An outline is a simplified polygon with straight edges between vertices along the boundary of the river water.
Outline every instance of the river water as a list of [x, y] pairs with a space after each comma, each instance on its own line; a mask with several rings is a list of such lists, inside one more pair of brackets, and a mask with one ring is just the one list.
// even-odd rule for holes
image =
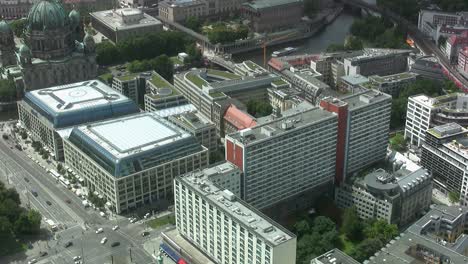
[[[289, 46], [299, 48], [296, 52], [292, 54], [317, 53], [324, 52], [329, 45], [334, 43], [337, 44], [343, 44], [346, 37], [349, 33], [350, 28], [354, 20], [357, 19], [359, 14], [352, 13], [346, 9], [342, 14], [337, 17], [334, 21], [319, 32], [314, 36], [308, 39], [300, 41], [292, 42], [282, 45], [267, 48], [267, 60], [269, 60], [272, 52]], [[240, 62], [244, 60], [251, 60], [261, 65], [263, 64], [263, 53], [261, 49], [247, 53], [235, 55], [233, 59], [237, 62]], [[375, 4], [376, 0], [364, 0], [369, 3]]]

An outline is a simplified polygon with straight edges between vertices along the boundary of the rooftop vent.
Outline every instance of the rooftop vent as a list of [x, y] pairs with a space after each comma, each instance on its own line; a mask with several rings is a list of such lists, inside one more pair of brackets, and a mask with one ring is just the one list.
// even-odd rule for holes
[[236, 200], [235, 198], [236, 198], [234, 194], [230, 191], [226, 189], [227, 190], [224, 190], [222, 194], [223, 196], [223, 197], [232, 202]]

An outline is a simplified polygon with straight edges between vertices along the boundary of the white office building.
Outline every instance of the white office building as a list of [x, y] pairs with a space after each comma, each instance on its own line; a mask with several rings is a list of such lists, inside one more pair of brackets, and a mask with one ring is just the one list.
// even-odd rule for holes
[[218, 187], [205, 177], [199, 177], [195, 174], [187, 174], [175, 179], [174, 188], [176, 225], [180, 234], [216, 263], [231, 264], [247, 263], [258, 264], [296, 264], [296, 236], [267, 217], [226, 189]]
[[78, 173], [84, 180], [84, 184], [91, 191], [105, 198], [109, 206], [118, 213], [147, 204], [160, 201], [171, 201], [173, 197], [173, 181], [174, 177], [205, 167], [208, 163], [208, 150], [200, 145], [192, 135], [154, 113], [141, 113], [87, 125], [74, 128], [64, 142], [65, 164]]

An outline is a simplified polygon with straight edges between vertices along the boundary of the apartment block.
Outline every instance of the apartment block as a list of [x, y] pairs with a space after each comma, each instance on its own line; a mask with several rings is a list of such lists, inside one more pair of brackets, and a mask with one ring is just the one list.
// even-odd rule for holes
[[410, 72], [404, 72], [400, 73], [391, 75], [383, 76], [374, 75], [369, 77], [369, 83], [363, 86], [367, 88], [375, 89], [393, 96], [393, 97], [397, 97], [402, 89], [415, 82], [418, 76], [418, 74]]
[[428, 209], [431, 203], [432, 191], [432, 177], [427, 171], [399, 153], [392, 153], [389, 159], [390, 170], [379, 168], [368, 174], [362, 177], [355, 177], [354, 181], [349, 181], [336, 188], [335, 193], [335, 201], [338, 207], [342, 208], [355, 207], [360, 217], [364, 219], [384, 219], [389, 223], [404, 226], [417, 218], [423, 212]]
[[454, 93], [435, 97], [431, 97], [424, 95], [417, 95], [409, 97], [408, 101], [405, 131], [405, 138], [410, 139], [410, 144], [419, 147], [422, 145], [425, 139], [427, 130], [435, 126], [451, 123], [456, 123], [465, 127], [468, 126], [468, 96], [461, 93]]
[[188, 104], [188, 100], [171, 84], [156, 72], [152, 72], [151, 77], [146, 80], [146, 94], [144, 95], [145, 111], [156, 111], [164, 109], [171, 108]]
[[252, 206], [246, 203], [229, 190], [220, 187], [212, 182], [206, 177], [193, 174], [186, 174], [174, 180], [175, 211], [177, 231], [187, 240], [216, 263], [234, 264], [245, 263], [268, 264], [296, 264], [296, 236], [258, 211]]
[[31, 139], [42, 142], [43, 146], [50, 151], [52, 157], [57, 160], [63, 160], [63, 139], [74, 126], [140, 112], [137, 105], [128, 98], [118, 93], [108, 86], [97, 80], [91, 80], [89, 81], [76, 83], [53, 87], [27, 92], [22, 100], [17, 103], [18, 107], [19, 123], [29, 132]]
[[106, 121], [99, 122], [73, 128], [68, 137], [64, 141], [64, 148], [65, 164], [78, 174], [84, 180], [84, 184], [90, 191], [102, 196], [116, 213], [122, 213], [149, 203], [158, 208], [158, 203], [164, 204], [173, 200], [173, 181], [175, 177], [207, 166], [209, 158], [207, 149], [199, 144], [195, 137], [168, 121], [161, 118], [153, 113], [140, 113]]
[[468, 177], [467, 172], [468, 158], [468, 154], [467, 150], [468, 144], [467, 138], [468, 134], [468, 130], [455, 123], [448, 124], [434, 127], [427, 131], [425, 143], [422, 145], [421, 160], [421, 165], [428, 169], [434, 175], [434, 187], [446, 194], [452, 192], [460, 195], [461, 201], [464, 205], [468, 205], [468, 185]]

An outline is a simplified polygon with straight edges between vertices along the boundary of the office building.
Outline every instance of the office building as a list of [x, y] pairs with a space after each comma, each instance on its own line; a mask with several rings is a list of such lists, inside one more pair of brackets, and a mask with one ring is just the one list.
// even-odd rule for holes
[[460, 73], [466, 77], [468, 77], [468, 46], [461, 49], [460, 49], [458, 57], [458, 68]]
[[363, 86], [370, 89], [375, 89], [393, 96], [394, 97], [398, 97], [402, 89], [415, 82], [418, 76], [418, 74], [410, 72], [405, 72], [386, 76], [381, 76], [375, 75], [369, 76], [369, 83]]
[[350, 96], [339, 99], [331, 98], [325, 98], [320, 102], [320, 106], [324, 109], [337, 114], [338, 118], [338, 136], [336, 148], [336, 167], [335, 184], [338, 185], [345, 180], [347, 176], [359, 171], [368, 166], [385, 159], [386, 155], [390, 125], [391, 105], [391, 96], [374, 90], [366, 90]]
[[441, 263], [468, 263], [468, 236], [462, 234], [467, 231], [468, 213], [468, 208], [455, 206], [434, 205], [429, 212], [422, 217], [415, 223], [366, 261], [363, 263], [370, 264], [380, 264], [384, 263], [391, 264], [428, 263], [432, 264]]
[[125, 73], [120, 75], [112, 77], [112, 88], [121, 94], [129, 98], [137, 104], [139, 105], [143, 105], [143, 99], [147, 89], [146, 84], [146, 79], [151, 77], [151, 73]]
[[339, 86], [339, 90], [340, 90], [346, 93], [350, 93], [349, 92], [353, 93], [356, 91], [358, 91], [363, 88], [361, 87], [369, 82], [369, 78], [366, 77], [361, 75], [352, 75], [348, 76], [342, 76], [340, 79]]
[[355, 75], [359, 74], [367, 77], [373, 75], [379, 75], [384, 76], [403, 72], [407, 70], [407, 57], [413, 51], [411, 50], [380, 49], [364, 49], [364, 54], [359, 56], [344, 58], [344, 63], [345, 75]]
[[189, 17], [194, 17], [201, 18], [225, 16], [239, 11], [242, 3], [246, 2], [246, 0], [165, 0], [158, 3], [159, 15], [162, 19], [174, 22], [184, 22]]
[[[11, 64], [7, 70], [11, 73], [15, 72], [15, 79], [16, 85], [26, 91], [34, 90], [48, 87], [83, 81], [95, 78], [97, 74], [97, 69], [95, 49], [95, 43], [93, 37], [87, 34], [82, 38], [80, 30], [81, 26], [79, 11], [73, 10], [66, 14], [62, 2], [41, 0], [36, 2], [29, 11], [24, 33], [24, 43], [20, 45], [18, 49], [11, 49], [15, 44], [13, 38], [7, 38], [7, 41], [1, 44], [2, 57], [17, 57], [13, 64], [10, 60], [6, 64]], [[44, 43], [44, 39], [51, 40]], [[2, 47], [10, 47], [6, 49]]]
[[202, 170], [199, 170], [188, 173], [192, 175], [190, 176], [196, 178], [199, 180], [206, 180], [212, 183], [220, 188], [228, 190], [238, 197], [242, 194], [240, 192], [242, 172], [239, 168], [231, 163], [226, 161], [226, 162], [213, 165]]
[[468, 96], [461, 93], [454, 93], [431, 98], [425, 95], [417, 95], [409, 97], [408, 101], [405, 131], [405, 138], [409, 139], [411, 145], [420, 147], [424, 141], [428, 129], [435, 126], [451, 123], [456, 123], [465, 127], [468, 126]]
[[291, 83], [304, 93], [304, 98], [311, 103], [316, 104], [323, 92], [330, 89], [329, 85], [320, 80], [322, 76], [321, 74], [312, 70], [307, 70], [303, 71], [294, 72], [290, 79], [289, 79]]
[[63, 160], [63, 141], [62, 137], [66, 136], [74, 126], [96, 121], [117, 117], [130, 114], [138, 113], [139, 109], [131, 100], [115, 91], [103, 83], [97, 80], [89, 81], [47, 88], [26, 93], [23, 100], [18, 102], [18, 108], [19, 122], [30, 134], [32, 139], [41, 142], [51, 152], [51, 156], [58, 160]]
[[133, 8], [124, 8], [120, 9], [108, 10], [90, 13], [91, 21], [93, 28], [115, 44], [123, 41], [150, 33], [156, 33], [162, 30], [162, 23], [158, 20], [139, 9]]
[[[296, 206], [300, 206], [312, 201], [307, 198], [299, 199], [299, 195], [311, 192], [315, 189], [332, 184], [335, 172], [335, 160], [337, 133], [337, 118], [335, 114], [318, 108], [308, 110], [279, 118], [232, 134], [226, 135], [225, 139], [226, 153], [226, 159], [240, 168], [244, 174], [241, 193], [244, 200], [253, 206], [260, 209], [267, 209], [281, 202], [286, 202], [298, 203], [288, 206], [287, 210], [296, 210]], [[280, 211], [279, 207], [275, 208]]]
[[445, 12], [438, 10], [422, 10], [419, 12], [418, 25], [419, 30], [437, 42], [440, 35], [443, 35], [443, 32], [446, 31], [446, 27], [452, 28], [455, 27], [468, 27], [468, 14], [465, 12], [459, 12], [455, 13]]
[[192, 104], [198, 109], [200, 113], [211, 120], [216, 125], [218, 135], [222, 137], [223, 125], [223, 118], [226, 111], [231, 104], [235, 104], [239, 109], [244, 104], [251, 100], [260, 100], [264, 101], [268, 100], [268, 88], [272, 87], [272, 83], [281, 79], [279, 76], [263, 71], [261, 67], [249, 61], [236, 66], [236, 74], [224, 71], [214, 70], [196, 69], [174, 75], [174, 84], [176, 89]]
[[355, 207], [360, 218], [367, 219], [384, 219], [389, 223], [404, 226], [414, 220], [430, 206], [432, 194], [432, 177], [427, 171], [399, 153], [392, 153], [390, 160], [391, 170], [386, 170], [383, 168], [379, 168], [368, 174], [361, 177], [356, 176], [354, 180], [344, 183], [335, 189], [335, 201], [338, 207], [343, 208]]
[[425, 143], [422, 145], [421, 158], [421, 165], [428, 169], [433, 174], [434, 180], [434, 187], [445, 194], [454, 193], [460, 196], [461, 201], [464, 205], [468, 205], [467, 189], [468, 179], [467, 169], [468, 159], [466, 148], [468, 145], [466, 138], [468, 134], [468, 130], [455, 123], [450, 123], [444, 125], [433, 127], [427, 131]]
[[335, 248], [311, 260], [310, 264], [361, 264], [358, 262], [348, 255], [340, 250], [336, 248]]
[[174, 186], [176, 226], [181, 235], [216, 263], [236, 264], [241, 263], [286, 264], [296, 264], [296, 236], [258, 211], [252, 206], [246, 203], [229, 190], [218, 186], [202, 175], [193, 174], [189, 173], [175, 179]]
[[243, 17], [249, 20], [250, 26], [251, 29], [256, 32], [273, 32], [288, 29], [296, 26], [300, 23], [304, 10], [304, 4], [303, 0], [256, 0], [247, 2], [242, 5], [242, 13]]
[[408, 63], [409, 71], [418, 74], [422, 78], [441, 81], [447, 80], [443, 72], [442, 67], [439, 63], [438, 59], [433, 56], [424, 56], [412, 55], [408, 57]]
[[151, 203], [166, 203], [173, 199], [173, 181], [175, 177], [205, 167], [208, 163], [208, 150], [199, 144], [194, 137], [175, 125], [153, 113], [140, 113], [137, 114], [94, 123], [73, 128], [68, 137], [64, 141], [65, 164], [78, 173], [84, 180], [84, 185], [89, 188], [90, 192], [94, 192], [103, 197], [111, 209], [117, 213], [121, 213], [140, 206]]
[[194, 136], [200, 144], [204, 146], [211, 152], [215, 152], [218, 147], [218, 139], [216, 133], [216, 126], [209, 120], [198, 113], [189, 112], [177, 115], [169, 116], [168, 120], [176, 124], [180, 127]]

